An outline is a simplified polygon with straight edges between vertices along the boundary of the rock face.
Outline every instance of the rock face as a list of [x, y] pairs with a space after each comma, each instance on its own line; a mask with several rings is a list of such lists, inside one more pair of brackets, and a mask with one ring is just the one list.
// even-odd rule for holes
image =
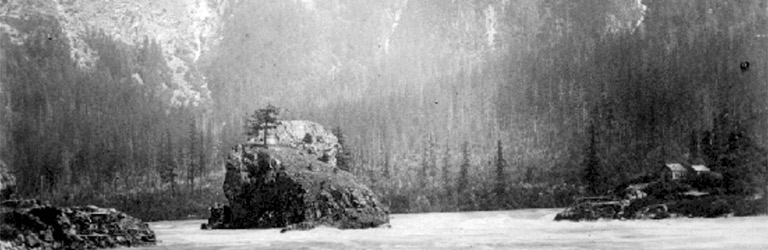
[[[312, 155], [314, 158], [336, 167], [336, 154], [340, 148], [337, 137], [327, 130], [321, 125], [317, 123], [309, 121], [292, 120], [290, 121], [280, 121], [276, 128], [270, 130], [267, 137], [267, 142], [268, 146], [288, 147], [299, 150], [303, 154]], [[263, 144], [263, 134], [250, 140], [250, 143], [257, 144]]]
[[[381, 204], [374, 193], [367, 187], [355, 181], [352, 175], [318, 159], [318, 154], [308, 154], [305, 145], [300, 144], [293, 146], [272, 146], [265, 148], [256, 144], [237, 145], [231, 153], [226, 164], [226, 175], [223, 188], [230, 206], [212, 208], [212, 216], [205, 228], [269, 228], [284, 227], [288, 230], [314, 228], [317, 224], [345, 229], [354, 229], [375, 227], [389, 223], [388, 209]], [[276, 137], [281, 141], [294, 142], [303, 134], [318, 135], [306, 130], [285, 131], [278, 132]], [[329, 145], [335, 143], [329, 132], [322, 140]]]
[[146, 246], [155, 244], [155, 236], [153, 231], [149, 229], [148, 225], [140, 220], [113, 209], [108, 209], [92, 206], [60, 208], [42, 204], [36, 200], [6, 200], [0, 207], [0, 249], [87, 249], [121, 247]]

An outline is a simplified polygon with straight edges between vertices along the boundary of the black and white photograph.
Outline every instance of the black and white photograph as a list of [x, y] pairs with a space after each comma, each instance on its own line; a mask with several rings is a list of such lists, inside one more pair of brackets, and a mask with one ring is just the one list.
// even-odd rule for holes
[[0, 0], [0, 250], [74, 250], [87, 249], [188, 250], [476, 249], [591, 250], [768, 249], [768, 0]]

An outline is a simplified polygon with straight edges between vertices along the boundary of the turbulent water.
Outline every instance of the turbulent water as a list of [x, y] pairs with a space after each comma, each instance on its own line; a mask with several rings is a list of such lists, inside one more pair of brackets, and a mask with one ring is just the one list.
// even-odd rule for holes
[[319, 228], [308, 231], [295, 231], [281, 234], [278, 229], [224, 230], [203, 231], [199, 229], [201, 220], [161, 222], [151, 224], [161, 242], [155, 247], [146, 249], [740, 249], [768, 249], [768, 216], [706, 219], [676, 219], [649, 221], [554, 222], [553, 218], [559, 210], [546, 209], [508, 211], [412, 214], [395, 214], [391, 216], [391, 228], [359, 230], [339, 230], [331, 228]]

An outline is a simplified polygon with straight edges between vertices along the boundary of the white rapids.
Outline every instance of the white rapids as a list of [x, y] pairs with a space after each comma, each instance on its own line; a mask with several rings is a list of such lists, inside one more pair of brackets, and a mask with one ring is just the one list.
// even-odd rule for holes
[[359, 230], [341, 230], [323, 227], [307, 231], [293, 231], [281, 234], [279, 229], [217, 230], [200, 230], [202, 220], [182, 221], [170, 221], [150, 223], [151, 228], [156, 232], [159, 242], [157, 246], [145, 249], [350, 249], [740, 249], [768, 249], [768, 216], [719, 218], [711, 219], [697, 218], [693, 219], [683, 218], [662, 220], [575, 222], [556, 222], [552, 220], [560, 209], [530, 209], [526, 210], [482, 212], [408, 214], [391, 214], [391, 228], [382, 228]]

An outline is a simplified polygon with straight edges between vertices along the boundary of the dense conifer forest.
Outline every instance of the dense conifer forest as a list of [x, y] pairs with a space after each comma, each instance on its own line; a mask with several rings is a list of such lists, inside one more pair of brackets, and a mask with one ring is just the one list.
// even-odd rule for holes
[[116, 40], [98, 30], [90, 31], [86, 41], [99, 55], [93, 68], [78, 67], [55, 19], [29, 18], [23, 26], [30, 35], [24, 45], [14, 45], [0, 33], [0, 159], [8, 165], [17, 178], [14, 197], [40, 197], [56, 203], [108, 205], [149, 220], [185, 218], [204, 215], [211, 204], [225, 202], [221, 190], [225, 158], [231, 145], [245, 141], [247, 116], [270, 103], [280, 108], [284, 119], [314, 120], [333, 130], [344, 146], [337, 163], [379, 194], [393, 212], [457, 211], [567, 206], [575, 196], [599, 194], [636, 177], [655, 171], [664, 162], [705, 164], [723, 175], [722, 192], [768, 200], [768, 81], [768, 1], [674, 0], [613, 1], [581, 0], [440, 1], [436, 0], [386, 1], [364, 0], [360, 1], [318, 1], [309, 6], [298, 1], [243, 1], [226, 10], [220, 41], [200, 58], [196, 74], [186, 76], [207, 83], [211, 99], [195, 106], [172, 103], [174, 83], [171, 69], [152, 36], [133, 46]]

